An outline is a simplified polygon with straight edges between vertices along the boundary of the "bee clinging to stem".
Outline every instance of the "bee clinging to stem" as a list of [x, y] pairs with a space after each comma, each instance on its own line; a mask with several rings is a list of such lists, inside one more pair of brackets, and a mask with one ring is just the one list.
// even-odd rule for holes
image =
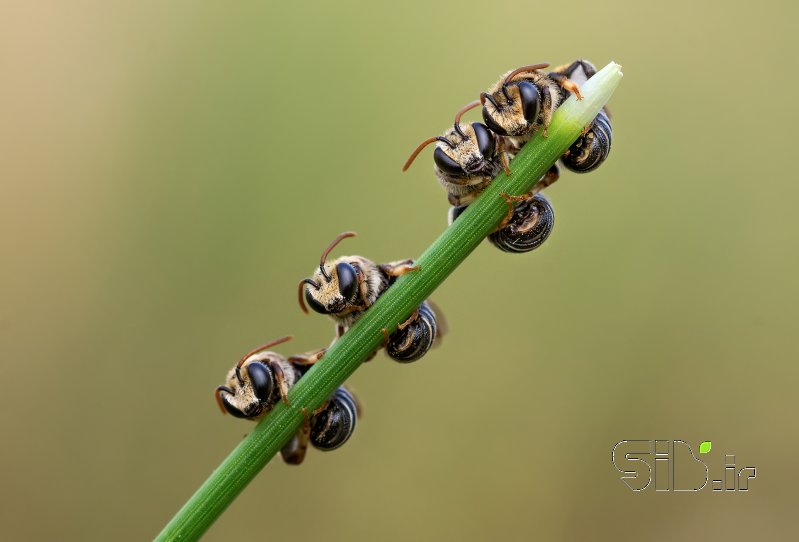
[[504, 170], [509, 176], [508, 157], [502, 141], [482, 123], [476, 122], [463, 126], [459, 123], [463, 114], [481, 103], [476, 101], [465, 106], [456, 114], [453, 127], [444, 132], [442, 136], [432, 137], [422, 142], [414, 151], [403, 166], [403, 172], [407, 170], [424, 148], [430, 144], [437, 143], [433, 156], [435, 174], [447, 192], [449, 201], [453, 205], [467, 204], [474, 200], [490, 183], [500, 170]]
[[342, 329], [338, 336], [351, 326], [363, 312], [370, 307], [395, 278], [418, 269], [413, 260], [409, 259], [379, 265], [361, 256], [342, 256], [329, 263], [326, 260], [330, 252], [344, 239], [357, 236], [356, 232], [343, 232], [336, 237], [322, 253], [318, 270], [309, 278], [303, 279], [299, 285], [299, 304], [304, 313], [308, 313], [307, 303], [315, 312], [330, 315]]
[[[308, 314], [308, 306], [316, 312], [329, 315], [336, 324], [336, 338], [341, 337], [397, 278], [405, 274], [419, 269], [411, 258], [378, 265], [363, 256], [343, 256], [327, 263], [327, 257], [341, 240], [355, 236], [355, 232], [344, 232], [336, 237], [322, 253], [319, 267], [310, 278], [303, 279], [299, 284], [298, 299], [302, 311]], [[432, 345], [436, 337], [435, 313], [423, 304], [390, 335], [385, 329], [387, 352], [392, 359], [405, 362], [418, 360]]]
[[[288, 404], [287, 393], [305, 373], [309, 367], [318, 361], [325, 353], [324, 349], [287, 358], [268, 349], [293, 338], [287, 336], [258, 347], [245, 355], [228, 373], [226, 384], [216, 388], [215, 397], [222, 412], [238, 418], [258, 420], [266, 416], [280, 400]], [[309, 443], [318, 449], [326, 451], [337, 448], [346, 442], [353, 432], [360, 408], [354, 396], [344, 387], [340, 387], [324, 404], [309, 415], [306, 409], [302, 409], [306, 420], [300, 430], [281, 450], [282, 457], [288, 464], [300, 464], [303, 460]]]
[[561, 86], [581, 98], [579, 87], [562, 74], [548, 73], [540, 71], [549, 66], [548, 62], [518, 68], [507, 73], [486, 92], [481, 93], [480, 100], [483, 106], [483, 118], [489, 128], [496, 134], [501, 136], [522, 139], [512, 140], [516, 151], [543, 125], [545, 135], [553, 114], [562, 101]]
[[[481, 93], [480, 100], [483, 106], [482, 113], [484, 122], [494, 132], [503, 138], [510, 153], [514, 154], [542, 128], [544, 138], [554, 112], [571, 93], [582, 100], [579, 86], [596, 73], [595, 67], [588, 61], [576, 60], [570, 64], [561, 65], [547, 73], [542, 70], [550, 65], [546, 63], [520, 67], [506, 74], [486, 92]], [[564, 156], [561, 161], [568, 169], [578, 172], [585, 172], [596, 168], [609, 154], [611, 129], [607, 112], [604, 108]]]

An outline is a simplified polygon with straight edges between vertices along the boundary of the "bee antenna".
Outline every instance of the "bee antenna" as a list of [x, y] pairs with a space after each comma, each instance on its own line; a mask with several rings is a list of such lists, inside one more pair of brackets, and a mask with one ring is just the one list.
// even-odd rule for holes
[[260, 346], [253, 350], [249, 352], [238, 362], [237, 367], [237, 377], [238, 375], [238, 370], [248, 358], [269, 348], [289, 341], [293, 339], [293, 336], [289, 335], [272, 341]]
[[467, 112], [472, 109], [482, 104], [482, 100], [476, 100], [469, 103], [464, 106], [456, 113], [454, 123], [456, 126], [459, 125], [461, 117]]
[[505, 78], [503, 82], [503, 87], [509, 83], [512, 79], [512, 78], [521, 73], [525, 73], [530, 72], [541, 69], [547, 68], [551, 64], [547, 63], [542, 63], [538, 64], [530, 65], [520, 67], [514, 70], [508, 74]]
[[432, 137], [425, 140], [417, 147], [406, 161], [402, 169], [403, 172], [408, 170], [417, 157], [426, 146], [440, 139], [439, 137]]
[[485, 105], [485, 101], [487, 100], [493, 105], [496, 110], [499, 110], [499, 106], [495, 99], [494, 100], [493, 96], [487, 93], [483, 92], [481, 95], [480, 101], [482, 105]]
[[444, 137], [440, 136], [435, 138], [436, 140], [444, 143], [449, 147], [453, 150], [456, 146], [456, 145]]
[[354, 232], [348, 231], [350, 232], [344, 232], [338, 235], [327, 247], [322, 254], [320, 261], [320, 270], [322, 274], [329, 283], [332, 279], [326, 272], [324, 266], [326, 259], [329, 254], [343, 239], [351, 237], [355, 237], [357, 234]]
[[223, 400], [221, 396], [222, 391], [226, 392], [232, 395], [235, 394], [233, 390], [226, 386], [218, 386], [214, 392], [217, 403], [224, 416], [228, 413], [223, 403]]
[[306, 314], [308, 314], [308, 310], [305, 304], [304, 297], [304, 289], [303, 285], [306, 284], [313, 286], [315, 290], [319, 290], [321, 288], [321, 284], [309, 278], [307, 278], [300, 281], [298, 290], [298, 294], [299, 304], [302, 310]]
[[324, 267], [324, 262], [322, 262], [319, 267], [320, 269], [321, 274], [324, 276], [325, 280], [329, 283], [332, 279], [332, 278], [326, 271]]
[[454, 126], [454, 130], [464, 139], [467, 139], [467, 137], [463, 131], [461, 129], [459, 124], [456, 123], [452, 126]]

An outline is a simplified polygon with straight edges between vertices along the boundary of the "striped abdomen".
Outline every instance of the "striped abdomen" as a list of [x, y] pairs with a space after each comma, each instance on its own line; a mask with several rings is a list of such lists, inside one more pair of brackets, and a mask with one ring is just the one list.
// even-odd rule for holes
[[346, 388], [339, 387], [324, 410], [312, 418], [310, 439], [312, 445], [319, 450], [326, 451], [334, 450], [342, 445], [349, 439], [353, 432], [357, 421], [357, 406], [354, 398]]
[[502, 251], [513, 253], [529, 252], [539, 247], [549, 236], [554, 226], [554, 212], [550, 202], [540, 193], [529, 199], [515, 204], [513, 215], [509, 223], [502, 229], [491, 234], [488, 238], [490, 242]]
[[426, 301], [419, 306], [417, 318], [403, 329], [395, 331], [390, 337], [386, 349], [387, 354], [396, 361], [405, 363], [419, 360], [430, 348], [434, 342], [438, 331], [435, 313]]
[[609, 118], [603, 108], [594, 120], [593, 126], [570, 147], [568, 154], [561, 158], [563, 165], [571, 171], [582, 173], [591, 171], [599, 166], [607, 157], [611, 149], [612, 137], [612, 130]]

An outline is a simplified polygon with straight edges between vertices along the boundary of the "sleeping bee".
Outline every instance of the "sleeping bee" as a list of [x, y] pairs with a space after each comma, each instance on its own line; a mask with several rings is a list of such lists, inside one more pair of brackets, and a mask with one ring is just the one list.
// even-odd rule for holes
[[[554, 211], [551, 204], [542, 194], [539, 193], [531, 197], [526, 197], [514, 205], [512, 215], [503, 228], [491, 233], [488, 237], [489, 242], [504, 252], [515, 253], [523, 253], [532, 251], [541, 246], [549, 236], [554, 226]], [[465, 210], [467, 206], [451, 207], [449, 218], [451, 223]]]
[[454, 125], [441, 136], [429, 138], [421, 143], [414, 151], [403, 166], [403, 171], [407, 171], [416, 158], [427, 145], [438, 141], [434, 153], [435, 174], [447, 192], [449, 203], [453, 205], [465, 205], [472, 202], [490, 183], [502, 168], [509, 174], [508, 155], [504, 150], [502, 140], [484, 125], [476, 122], [466, 126], [460, 126], [462, 114], [481, 103], [473, 101], [456, 114]]
[[[435, 141], [439, 142], [434, 153], [435, 173], [448, 193], [448, 200], [452, 206], [448, 215], [448, 223], [452, 223], [479, 194], [486, 188], [502, 168], [509, 174], [508, 161], [513, 155], [505, 151], [501, 139], [482, 124], [472, 122], [471, 131], [460, 129], [460, 120], [465, 112], [479, 105], [481, 101], [475, 101], [463, 107], [455, 116], [454, 126], [442, 136], [426, 140], [420, 144], [405, 163], [403, 171], [407, 170], [422, 150], [429, 144]], [[524, 196], [501, 195], [508, 204], [508, 214], [496, 231], [489, 236], [489, 241], [502, 251], [509, 252], [528, 252], [540, 246], [548, 236], [554, 223], [554, 213], [548, 201], [542, 197], [534, 202], [523, 203], [532, 197], [532, 193]], [[554, 165], [536, 185], [536, 192], [553, 183], [558, 177], [558, 169]]]
[[[486, 92], [481, 93], [480, 100], [483, 106], [482, 113], [484, 121], [493, 132], [506, 139], [505, 145], [513, 155], [542, 128], [545, 137], [554, 112], [571, 93], [582, 100], [578, 83], [582, 84], [596, 73], [595, 66], [584, 60], [579, 60], [560, 66], [548, 73], [542, 71], [548, 64], [539, 64], [517, 68], [504, 76]], [[595, 169], [607, 158], [611, 143], [611, 129], [607, 113], [604, 108], [562, 158], [563, 165], [574, 172], [585, 172]]]
[[[281, 399], [288, 405], [287, 393], [314, 363], [324, 355], [325, 349], [310, 353], [297, 355], [286, 358], [267, 349], [292, 339], [288, 336], [270, 342], [248, 353], [228, 372], [226, 385], [216, 388], [215, 397], [221, 410], [238, 418], [258, 420], [267, 415]], [[336, 449], [346, 442], [354, 430], [359, 410], [357, 399], [345, 388], [340, 386], [329, 400], [309, 416], [303, 409], [306, 419], [301, 429], [281, 450], [281, 455], [286, 463], [296, 465], [302, 463], [309, 443], [318, 449], [325, 451]]]
[[[361, 256], [343, 256], [327, 264], [326, 258], [342, 239], [356, 236], [355, 232], [344, 232], [336, 237], [322, 253], [319, 267], [312, 277], [300, 281], [298, 294], [300, 307], [307, 314], [306, 302], [317, 313], [330, 315], [336, 323], [336, 337], [340, 338], [398, 277], [418, 269], [410, 259], [382, 264], [377, 264]], [[386, 350], [389, 356], [396, 361], [407, 362], [418, 360], [429, 350], [436, 338], [437, 332], [436, 315], [430, 306], [425, 302], [389, 336], [387, 332]]]

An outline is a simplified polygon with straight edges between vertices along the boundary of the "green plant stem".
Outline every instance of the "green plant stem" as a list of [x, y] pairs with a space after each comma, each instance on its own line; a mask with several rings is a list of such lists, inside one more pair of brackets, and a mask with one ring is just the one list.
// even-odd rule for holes
[[382, 327], [391, 332], [412, 313], [481, 242], [506, 215], [507, 206], [500, 193], [525, 194], [570, 146], [606, 103], [622, 78], [620, 66], [610, 63], [582, 86], [583, 101], [570, 97], [555, 113], [545, 139], [540, 132], [520, 151], [511, 164], [512, 176], [500, 174], [484, 192], [418, 259], [419, 270], [401, 277], [291, 390], [289, 394], [290, 406], [279, 403], [269, 415], [257, 425], [210, 476], [158, 535], [157, 540], [196, 540], [202, 535], [267, 463], [298, 430], [303, 422], [302, 407], [311, 411], [319, 406], [359, 367], [366, 357], [380, 347], [384, 339]]

